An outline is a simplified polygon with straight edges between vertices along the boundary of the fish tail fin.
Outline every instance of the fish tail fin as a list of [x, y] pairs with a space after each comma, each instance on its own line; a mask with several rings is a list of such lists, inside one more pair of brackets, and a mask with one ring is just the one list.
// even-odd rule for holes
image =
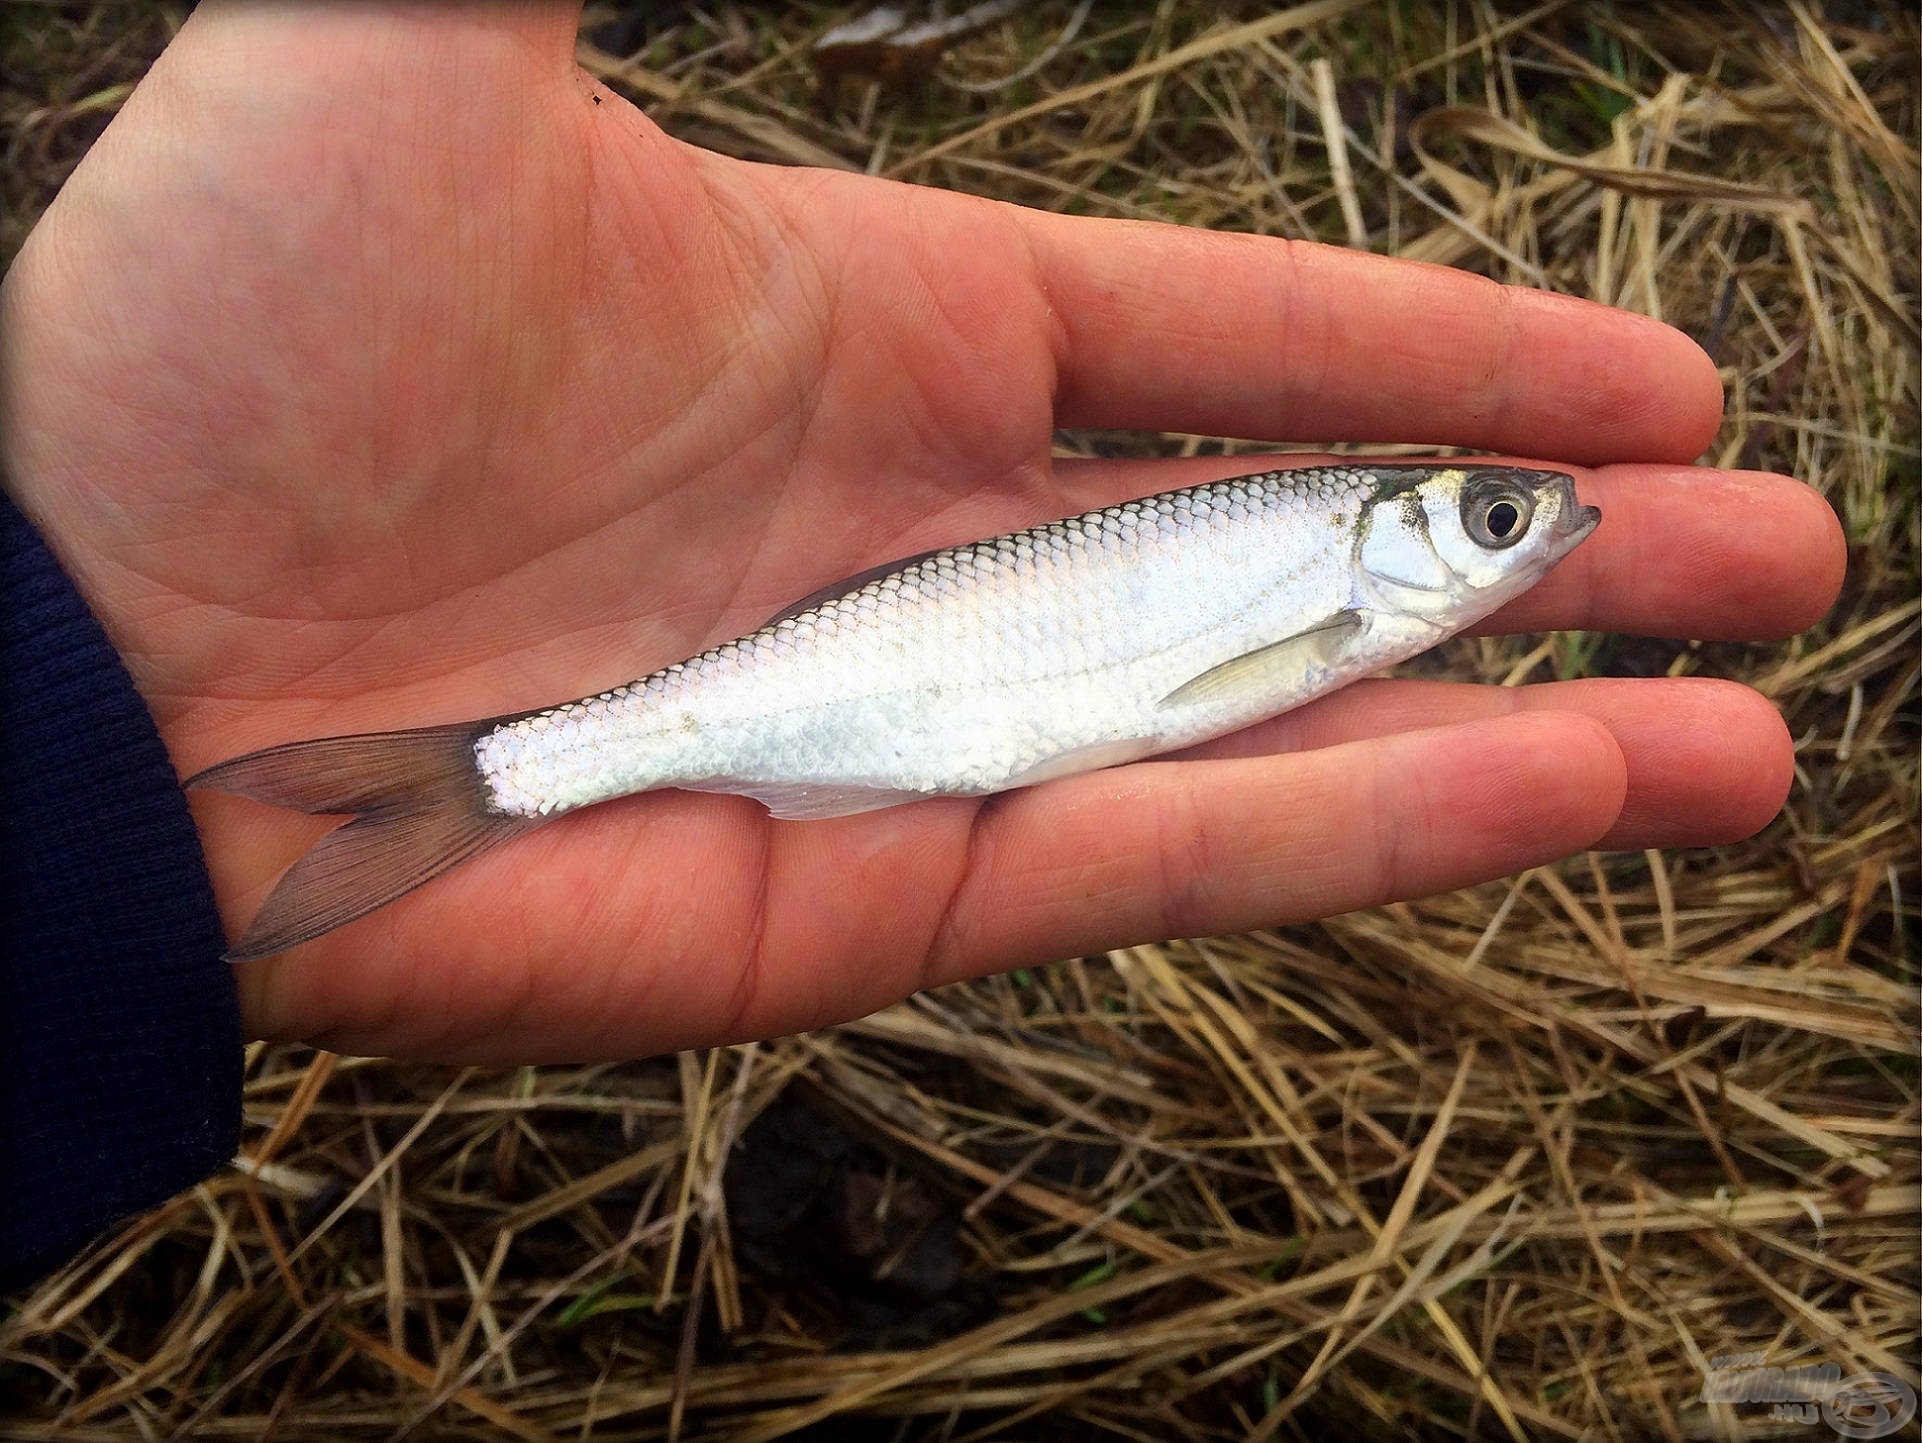
[[303, 741], [265, 749], [224, 762], [189, 779], [187, 787], [220, 791], [315, 814], [351, 814], [353, 819], [322, 838], [284, 874], [243, 935], [225, 956], [234, 964], [272, 955], [371, 913], [478, 854], [537, 825], [543, 819], [503, 816], [491, 810], [475, 761], [473, 744], [491, 722]]

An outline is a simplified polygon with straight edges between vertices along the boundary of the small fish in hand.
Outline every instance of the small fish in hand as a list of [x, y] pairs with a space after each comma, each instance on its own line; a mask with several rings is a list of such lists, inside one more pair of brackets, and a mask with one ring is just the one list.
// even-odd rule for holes
[[274, 954], [370, 913], [480, 852], [571, 810], [660, 787], [749, 795], [779, 818], [833, 818], [934, 796], [985, 796], [1197, 744], [1292, 708], [1435, 645], [1527, 590], [1595, 529], [1600, 512], [1580, 505], [1565, 473], [1463, 463], [1384, 465], [1355, 463], [1263, 472], [1179, 490], [875, 568], [789, 607], [758, 630], [606, 693], [534, 711], [449, 726], [289, 743], [220, 763], [187, 783], [314, 813], [353, 815], [288, 870], [228, 959], [238, 962]]

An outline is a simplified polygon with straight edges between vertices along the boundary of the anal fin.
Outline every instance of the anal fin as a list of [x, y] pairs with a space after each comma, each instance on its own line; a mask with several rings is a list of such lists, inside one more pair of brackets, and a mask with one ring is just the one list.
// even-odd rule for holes
[[1104, 741], [1073, 748], [1048, 759], [1010, 778], [1006, 785], [1007, 789], [1032, 786], [1048, 781], [1125, 764], [1152, 755], [1160, 745], [1152, 738], [1125, 738], [1118, 740]]
[[746, 796], [763, 804], [771, 816], [785, 820], [821, 820], [863, 813], [928, 798], [932, 794], [914, 791], [814, 783], [790, 783], [716, 778], [676, 784], [684, 790]]
[[[746, 796], [762, 803], [774, 818], [786, 820], [821, 820], [873, 811], [943, 795], [954, 796], [970, 794], [927, 792], [826, 783], [793, 783], [717, 778], [678, 783], [683, 790]], [[1049, 758], [1007, 780], [997, 791], [1028, 787], [1050, 780], [1122, 764], [1153, 754], [1158, 744], [1152, 739], [1130, 738], [1076, 747]]]

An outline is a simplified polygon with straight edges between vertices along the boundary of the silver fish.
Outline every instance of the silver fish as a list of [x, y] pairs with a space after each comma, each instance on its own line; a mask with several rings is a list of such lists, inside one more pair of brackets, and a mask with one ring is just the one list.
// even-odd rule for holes
[[1247, 474], [880, 566], [795, 604], [752, 633], [608, 692], [536, 711], [452, 726], [291, 743], [218, 764], [188, 783], [316, 813], [355, 815], [295, 863], [228, 958], [239, 962], [279, 952], [373, 911], [481, 851], [568, 811], [627, 794], [669, 787], [752, 796], [778, 818], [831, 818], [935, 796], [981, 796], [1151, 756], [1232, 732], [1428, 649], [1524, 592], [1596, 528], [1599, 511], [1579, 505], [1565, 473], [1466, 464], [1355, 464]]

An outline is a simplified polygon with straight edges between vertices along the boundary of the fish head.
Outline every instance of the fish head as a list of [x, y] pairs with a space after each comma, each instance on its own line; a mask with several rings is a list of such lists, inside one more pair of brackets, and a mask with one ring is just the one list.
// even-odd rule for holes
[[1512, 466], [1467, 465], [1384, 468], [1378, 473], [1379, 489], [1363, 514], [1356, 559], [1362, 582], [1380, 604], [1454, 629], [1491, 612], [1531, 587], [1594, 531], [1600, 520], [1600, 510], [1578, 503], [1571, 475]]

